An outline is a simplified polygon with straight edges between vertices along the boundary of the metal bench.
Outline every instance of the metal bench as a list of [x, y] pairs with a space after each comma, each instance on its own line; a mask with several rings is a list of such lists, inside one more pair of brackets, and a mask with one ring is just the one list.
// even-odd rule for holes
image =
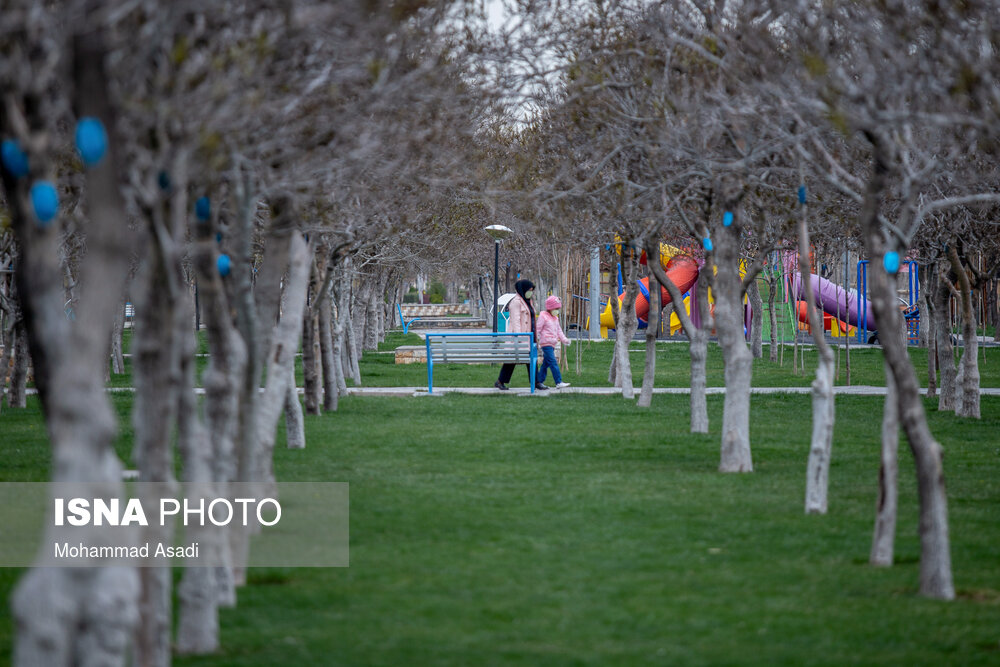
[[433, 369], [435, 363], [500, 363], [529, 364], [531, 393], [535, 392], [535, 374], [538, 354], [533, 333], [428, 333], [425, 340], [428, 372], [428, 393], [433, 393]]
[[400, 306], [397, 302], [396, 306], [400, 321], [403, 331], [404, 335], [408, 333], [409, 326], [415, 321], [422, 319], [419, 317], [412, 318], [408, 322], [404, 317]]

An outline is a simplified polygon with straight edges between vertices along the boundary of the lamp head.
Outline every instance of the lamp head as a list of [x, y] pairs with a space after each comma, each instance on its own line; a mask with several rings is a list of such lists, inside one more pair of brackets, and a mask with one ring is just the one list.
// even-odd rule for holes
[[503, 225], [490, 225], [484, 228], [486, 232], [497, 241], [507, 238], [513, 234], [513, 230]]

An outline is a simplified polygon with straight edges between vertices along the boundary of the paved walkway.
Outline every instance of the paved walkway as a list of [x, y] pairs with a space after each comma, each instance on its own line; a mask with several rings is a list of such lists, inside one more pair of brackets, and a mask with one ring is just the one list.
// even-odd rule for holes
[[[510, 389], [506, 391], [500, 391], [491, 387], [435, 387], [433, 396], [443, 395], [449, 393], [480, 395], [547, 396], [567, 394], [608, 395], [621, 395], [621, 389], [612, 387], [581, 387], [573, 386], [562, 389], [553, 389], [531, 393], [527, 387]], [[348, 395], [371, 396], [429, 396], [425, 386], [419, 387], [353, 387], [348, 389]], [[887, 389], [883, 386], [855, 385], [855, 386], [834, 386], [834, 395], [884, 396]], [[812, 388], [807, 387], [752, 387], [750, 393], [759, 395], [770, 394], [809, 394]], [[654, 388], [653, 394], [671, 394], [686, 395], [690, 394], [690, 388]], [[1000, 396], [1000, 388], [980, 388], [980, 396]], [[710, 395], [725, 394], [725, 387], [708, 387], [705, 392]], [[635, 388], [636, 397], [642, 388]], [[921, 391], [926, 394], [926, 388]]]

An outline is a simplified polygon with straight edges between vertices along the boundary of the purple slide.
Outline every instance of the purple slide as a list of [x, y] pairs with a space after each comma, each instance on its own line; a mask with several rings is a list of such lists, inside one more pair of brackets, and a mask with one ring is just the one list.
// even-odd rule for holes
[[[846, 290], [834, 283], [815, 274], [811, 274], [810, 281], [815, 300], [825, 313], [837, 317], [839, 307], [840, 318], [847, 321], [851, 326], [858, 326], [859, 305], [856, 290]], [[792, 292], [798, 300], [803, 298], [803, 292], [799, 271], [791, 272]], [[867, 319], [866, 323], [868, 331], [877, 331], [870, 299], [866, 303]], [[845, 317], [845, 306], [847, 311]]]

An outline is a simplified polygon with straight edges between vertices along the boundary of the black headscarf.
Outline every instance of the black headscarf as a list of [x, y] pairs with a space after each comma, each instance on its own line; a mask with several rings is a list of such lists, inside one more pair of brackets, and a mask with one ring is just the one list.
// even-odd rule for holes
[[531, 300], [524, 294], [529, 290], [533, 289], [535, 286], [530, 280], [522, 279], [515, 282], [515, 290], [524, 300], [528, 306], [530, 314], [531, 332], [535, 334], [535, 325], [536, 315]]

